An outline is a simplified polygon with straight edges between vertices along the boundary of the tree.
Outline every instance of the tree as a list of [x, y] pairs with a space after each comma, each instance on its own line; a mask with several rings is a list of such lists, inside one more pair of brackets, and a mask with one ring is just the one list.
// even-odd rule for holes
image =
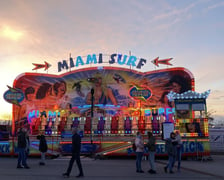
[[211, 124], [213, 123], [214, 119], [214, 117], [213, 116], [216, 111], [215, 110], [211, 110], [209, 111], [205, 114], [205, 118], [209, 119], [208, 120], [208, 123]]

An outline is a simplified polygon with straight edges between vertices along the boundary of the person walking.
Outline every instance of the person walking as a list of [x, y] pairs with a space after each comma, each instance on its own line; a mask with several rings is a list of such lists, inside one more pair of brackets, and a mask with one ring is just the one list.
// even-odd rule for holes
[[30, 149], [30, 143], [29, 134], [29, 130], [25, 129], [24, 132], [25, 130], [24, 134], [25, 133], [26, 142], [25, 153], [25, 161], [27, 161], [28, 155], [29, 157]]
[[143, 169], [142, 171], [141, 163], [144, 151], [144, 144], [141, 133], [139, 132], [138, 131], [135, 139], [136, 151], [136, 172], [139, 173], [144, 173]]
[[173, 170], [173, 166], [175, 161], [176, 155], [176, 149], [177, 141], [175, 139], [175, 133], [173, 132], [170, 133], [170, 138], [166, 139], [165, 146], [166, 146], [166, 150], [168, 154], [168, 163], [164, 168], [165, 173], [167, 173], [167, 168], [169, 168], [169, 173], [174, 173]]
[[153, 132], [149, 132], [147, 133], [148, 135], [148, 142], [146, 146], [148, 148], [149, 154], [148, 158], [149, 160], [149, 164], [151, 168], [148, 172], [152, 174], [156, 174], [155, 161], [156, 143], [155, 145], [156, 141], [155, 143], [155, 138], [152, 133]]
[[37, 140], [38, 138], [40, 142], [39, 143], [39, 150], [41, 153], [41, 159], [39, 163], [39, 165], [45, 165], [45, 155], [48, 149], [47, 143], [46, 140], [44, 133], [44, 131], [42, 131], [40, 135], [37, 136]]
[[175, 138], [177, 142], [176, 149], [176, 159], [178, 163], [177, 167], [177, 171], [180, 172], [181, 161], [181, 157], [182, 151], [181, 153], [182, 147], [182, 141], [181, 136], [179, 131], [178, 129], [175, 133], [176, 137]]
[[72, 135], [73, 133], [72, 140], [72, 156], [70, 160], [69, 165], [67, 169], [66, 173], [63, 173], [63, 177], [69, 177], [73, 166], [74, 161], [76, 160], [76, 164], [77, 164], [79, 170], [79, 174], [75, 177], [83, 177], [84, 175], [81, 162], [80, 157], [81, 142], [81, 138], [78, 133], [78, 129], [75, 127], [73, 128], [72, 129]]
[[25, 128], [21, 128], [23, 129], [19, 129], [18, 134], [17, 144], [18, 152], [18, 157], [17, 168], [24, 168], [28, 169], [30, 168], [27, 164], [26, 159], [26, 155], [25, 153], [27, 141], [26, 143], [26, 132]]

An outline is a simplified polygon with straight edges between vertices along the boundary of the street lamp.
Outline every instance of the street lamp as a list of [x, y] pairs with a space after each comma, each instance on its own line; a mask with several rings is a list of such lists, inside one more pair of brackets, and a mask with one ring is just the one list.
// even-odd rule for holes
[[94, 96], [93, 98], [94, 93], [94, 89], [92, 87], [91, 92], [91, 135], [90, 133], [91, 141], [91, 146], [93, 142], [92, 137], [92, 128], [93, 114], [93, 109], [94, 103], [93, 105]]

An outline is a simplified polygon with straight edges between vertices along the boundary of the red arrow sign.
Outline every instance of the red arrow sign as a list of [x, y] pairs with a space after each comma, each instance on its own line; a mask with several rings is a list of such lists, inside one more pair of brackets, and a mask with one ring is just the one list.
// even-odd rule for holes
[[41, 69], [42, 68], [46, 68], [43, 70], [47, 70], [51, 65], [45, 61], [44, 63], [46, 64], [39, 64], [31, 63], [36, 67], [31, 70], [34, 70]]
[[162, 59], [160, 61], [158, 56], [157, 58], [156, 58], [153, 60], [151, 62], [158, 67], [159, 67], [159, 64], [172, 65], [172, 64], [168, 62], [174, 58]]

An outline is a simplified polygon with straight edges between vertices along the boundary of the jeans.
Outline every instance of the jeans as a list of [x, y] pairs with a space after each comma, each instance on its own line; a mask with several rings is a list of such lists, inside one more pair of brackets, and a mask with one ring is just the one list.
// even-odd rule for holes
[[151, 169], [155, 171], [155, 152], [149, 151], [149, 155], [148, 159], [149, 157], [149, 162]]
[[142, 159], [143, 155], [143, 152], [136, 152], [136, 170], [138, 171], [142, 171], [141, 164]]
[[181, 151], [182, 149], [180, 144], [178, 147], [177, 145], [177, 157], [176, 157], [178, 162], [178, 166], [177, 169], [180, 170], [181, 160], [181, 154], [182, 152]]
[[175, 161], [175, 156], [171, 155], [169, 155], [168, 158], [168, 163], [166, 167], [169, 168], [170, 173], [171, 172], [173, 168]]
[[29, 149], [25, 149], [25, 162], [27, 162], [27, 159], [29, 155]]
[[72, 153], [72, 157], [71, 157], [67, 171], [67, 174], [70, 174], [71, 171], [73, 166], [74, 161], [76, 160], [76, 163], [79, 169], [80, 175], [83, 175], [83, 171], [80, 158], [80, 153]]
[[45, 152], [41, 152], [41, 161], [39, 162], [44, 163], [45, 163]]
[[23, 166], [27, 166], [26, 159], [25, 148], [18, 148], [18, 159], [17, 166], [21, 166], [21, 161]]

